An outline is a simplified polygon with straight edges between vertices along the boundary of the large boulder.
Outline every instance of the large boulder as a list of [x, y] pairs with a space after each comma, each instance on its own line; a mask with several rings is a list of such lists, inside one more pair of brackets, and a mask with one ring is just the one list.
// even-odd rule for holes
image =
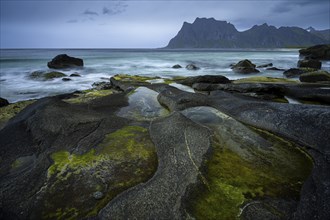
[[325, 44], [323, 45], [318, 45], [303, 49], [299, 50], [300, 56], [305, 58], [306, 59], [313, 59], [326, 60], [330, 60], [330, 44]]
[[300, 74], [299, 80], [302, 82], [317, 82], [326, 81], [330, 81], [330, 74], [326, 71], [316, 71], [314, 72], [305, 73], [301, 75]]
[[235, 64], [231, 67], [234, 72], [239, 73], [247, 74], [250, 73], [256, 73], [260, 72], [259, 70], [255, 69], [256, 67], [256, 65], [251, 62], [251, 61], [247, 59], [239, 61], [237, 64]]
[[2, 107], [8, 105], [9, 105], [9, 104], [8, 100], [5, 99], [0, 97], [0, 107]]
[[48, 62], [47, 66], [50, 68], [57, 69], [62, 69], [76, 67], [81, 67], [85, 64], [83, 64], [83, 60], [79, 58], [71, 57], [66, 54], [62, 54], [58, 55], [49, 62]]
[[299, 60], [297, 66], [297, 67], [308, 68], [321, 69], [322, 63], [318, 60]]

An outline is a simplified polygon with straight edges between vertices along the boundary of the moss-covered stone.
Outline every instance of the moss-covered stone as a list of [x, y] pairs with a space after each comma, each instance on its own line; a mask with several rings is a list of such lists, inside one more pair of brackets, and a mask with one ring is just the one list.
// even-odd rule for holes
[[23, 101], [10, 104], [6, 106], [0, 108], [0, 129], [2, 128], [9, 119], [13, 117], [22, 110], [26, 107], [36, 101], [34, 100], [26, 100], [28, 101]]
[[114, 93], [114, 91], [112, 90], [95, 90], [91, 89], [89, 90], [85, 90], [80, 93], [74, 93], [75, 97], [68, 99], [67, 99], [62, 100], [68, 103], [75, 104], [83, 103], [87, 103], [95, 99], [110, 95]]
[[281, 78], [268, 77], [260, 76], [255, 76], [257, 77], [252, 77], [237, 79], [239, 80], [234, 80], [233, 83], [299, 83], [299, 81], [291, 79]]
[[[31, 216], [38, 219], [80, 219], [97, 215], [98, 211], [102, 208], [112, 199], [121, 192], [139, 183], [147, 181], [151, 177], [155, 171], [157, 166], [157, 158], [154, 146], [149, 137], [148, 130], [145, 128], [137, 126], [127, 126], [105, 136], [104, 140], [97, 146], [84, 154], [79, 155], [65, 151], [55, 152], [49, 156], [54, 163], [48, 168], [47, 177], [47, 182], [41, 192], [40, 197], [42, 198], [39, 202], [37, 210]], [[102, 197], [95, 198], [96, 191], [98, 194], [102, 193]], [[67, 201], [65, 198], [71, 198]]]
[[[294, 144], [265, 131], [249, 128], [229, 117], [215, 110], [210, 110], [211, 114], [204, 114], [199, 112], [185, 113], [191, 118], [195, 120], [199, 118], [214, 130], [214, 134], [212, 148], [212, 152], [205, 164], [205, 176], [207, 184], [200, 188], [191, 195], [189, 209], [192, 215], [198, 219], [239, 219], [243, 206], [255, 200], [260, 200], [267, 198], [295, 200], [299, 199], [300, 191], [303, 183], [310, 173], [313, 166], [311, 158], [303, 151]], [[198, 111], [205, 111], [201, 107]], [[221, 122], [221, 126], [215, 125]]]
[[118, 75], [113, 76], [114, 79], [120, 81], [137, 82], [147, 82], [148, 80], [159, 79], [161, 78], [159, 77], [151, 77], [135, 75], [120, 74], [116, 74]]
[[51, 71], [53, 72], [48, 72], [43, 75], [44, 79], [48, 80], [51, 79], [57, 78], [64, 77], [67, 75], [61, 72], [55, 71]]

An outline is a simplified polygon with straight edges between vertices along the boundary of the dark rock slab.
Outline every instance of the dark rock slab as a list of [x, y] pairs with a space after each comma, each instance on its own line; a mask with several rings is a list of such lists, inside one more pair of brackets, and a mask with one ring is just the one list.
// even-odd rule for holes
[[330, 44], [324, 44], [322, 45], [317, 45], [307, 48], [299, 50], [300, 56], [305, 58], [306, 59], [311, 59], [326, 60], [330, 60]]
[[102, 81], [100, 82], [94, 82], [92, 85], [93, 88], [97, 90], [103, 90], [110, 89], [112, 88], [112, 84], [110, 82]]
[[132, 188], [121, 194], [109, 203], [99, 214], [99, 219], [178, 219], [188, 217], [186, 212], [181, 208], [181, 202], [185, 196], [188, 187], [198, 183], [198, 179], [201, 174], [199, 170], [202, 164], [203, 157], [207, 152], [210, 146], [210, 133], [207, 129], [187, 119], [179, 113], [175, 113], [170, 116], [162, 119], [155, 120], [150, 127], [150, 135], [156, 147], [159, 160], [158, 170], [152, 179], [145, 183]]
[[69, 76], [71, 77], [81, 77], [81, 75], [77, 73], [74, 73]]
[[251, 61], [247, 59], [239, 61], [237, 64], [235, 64], [231, 67], [234, 72], [239, 73], [245, 74], [252, 73], [256, 73], [260, 72], [259, 70], [255, 69], [256, 67], [256, 65], [251, 62]]
[[47, 65], [49, 68], [58, 69], [62, 69], [76, 67], [82, 67], [84, 64], [82, 59], [68, 56], [67, 54], [61, 54], [54, 57], [50, 62], [49, 61]]
[[62, 81], [71, 81], [73, 79], [68, 78], [64, 77], [66, 78], [62, 78]]
[[266, 69], [267, 70], [280, 71], [285, 71], [285, 69], [283, 69], [275, 67], [271, 67]]
[[191, 86], [195, 83], [208, 83], [212, 84], [217, 83], [230, 83], [230, 81], [227, 77], [220, 75], [201, 75], [203, 76], [188, 77], [184, 79], [180, 80], [177, 80], [177, 82], [184, 85]]
[[297, 64], [297, 67], [300, 68], [308, 68], [321, 69], [322, 63], [318, 60], [299, 60]]

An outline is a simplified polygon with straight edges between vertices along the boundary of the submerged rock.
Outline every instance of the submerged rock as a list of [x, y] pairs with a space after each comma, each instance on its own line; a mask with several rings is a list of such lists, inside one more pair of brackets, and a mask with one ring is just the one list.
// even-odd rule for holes
[[321, 69], [322, 63], [318, 60], [299, 60], [297, 66], [299, 68], [306, 68]]
[[275, 67], [271, 67], [266, 69], [267, 70], [280, 71], [285, 71], [285, 69], [283, 69]]
[[178, 64], [177, 64], [173, 66], [172, 67], [172, 68], [177, 69], [182, 68], [182, 66]]
[[250, 73], [256, 73], [260, 72], [259, 70], [255, 69], [256, 67], [256, 65], [251, 62], [251, 61], [247, 59], [239, 61], [237, 64], [235, 64], [231, 67], [234, 72], [239, 73], [247, 74]]
[[55, 78], [59, 78], [67, 76], [67, 75], [61, 72], [55, 71], [46, 72], [44, 71], [36, 71], [32, 72], [29, 76], [29, 78], [30, 78], [34, 80], [51, 80]]
[[299, 80], [302, 82], [315, 82], [330, 81], [330, 73], [329, 73], [326, 71], [314, 71], [316, 72], [311, 72], [302, 74], [300, 75]]
[[76, 67], [81, 67], [85, 64], [83, 64], [83, 60], [79, 58], [71, 57], [66, 54], [61, 54], [54, 57], [50, 62], [49, 61], [47, 65], [49, 68], [58, 69], [62, 69]]
[[77, 73], [74, 73], [69, 76], [71, 77], [81, 77], [81, 75]]
[[272, 67], [273, 65], [273, 63], [269, 63], [265, 64], [257, 66], [257, 68], [261, 68]]
[[200, 69], [200, 68], [193, 64], [188, 64], [186, 67], [187, 70], [196, 70]]
[[67, 78], [62, 78], [62, 81], [71, 81], [73, 79]]

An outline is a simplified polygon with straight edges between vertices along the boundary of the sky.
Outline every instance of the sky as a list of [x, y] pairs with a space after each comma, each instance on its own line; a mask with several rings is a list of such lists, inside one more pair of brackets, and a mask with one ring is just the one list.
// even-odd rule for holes
[[133, 1], [125, 0], [116, 1], [66, 0], [38, 0], [34, 1], [24, 0], [0, 0], [0, 48], [157, 48], [166, 46], [171, 38], [177, 34], [184, 21], [191, 23], [198, 17], [213, 18], [230, 22], [241, 32], [255, 25], [260, 25], [264, 23], [278, 27], [283, 26], [296, 26], [304, 28], [311, 26], [318, 30], [330, 29], [330, 0], [232, 0], [202, 1], [184, 0], [180, 1], [172, 0], [163, 1], [157, 0], [142, 1], [138, 0]]

